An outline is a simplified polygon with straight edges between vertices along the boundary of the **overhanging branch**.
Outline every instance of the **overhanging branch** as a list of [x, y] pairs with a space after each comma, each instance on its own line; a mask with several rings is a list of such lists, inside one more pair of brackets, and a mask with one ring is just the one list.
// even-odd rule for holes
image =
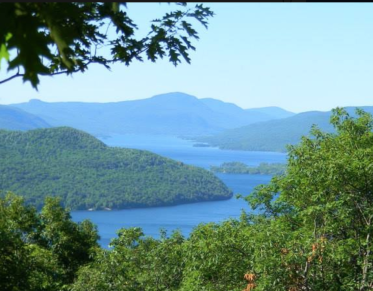
[[20, 74], [18, 71], [17, 73], [10, 77], [3, 80], [0, 80], [0, 84], [2, 84], [11, 80], [18, 77], [24, 76], [24, 74]]

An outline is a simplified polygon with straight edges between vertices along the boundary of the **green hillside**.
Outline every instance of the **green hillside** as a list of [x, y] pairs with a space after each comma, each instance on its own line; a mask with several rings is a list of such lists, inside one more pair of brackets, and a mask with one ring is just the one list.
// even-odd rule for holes
[[[257, 123], [234, 129], [230, 129], [216, 135], [200, 137], [195, 137], [195, 141], [207, 143], [211, 146], [216, 146], [222, 149], [256, 151], [263, 151], [286, 152], [286, 145], [298, 144], [303, 136], [309, 136], [309, 132], [312, 126], [315, 125], [322, 130], [326, 132], [334, 132], [334, 128], [329, 122], [331, 116], [331, 112], [325, 112], [311, 111], [302, 113], [286, 118]], [[351, 116], [356, 116], [355, 111], [355, 107], [347, 107], [346, 110]], [[373, 107], [363, 106], [365, 107], [358, 107], [369, 113], [373, 113]]]
[[294, 144], [298, 143], [302, 135], [307, 135], [312, 125], [313, 124], [317, 124], [326, 131], [331, 131], [332, 127], [328, 124], [329, 118], [329, 113], [319, 112], [305, 112], [288, 118], [258, 123], [234, 129], [228, 130], [216, 135], [196, 138], [197, 141], [202, 142], [206, 142], [212, 146], [217, 146], [223, 149], [243, 150], [254, 151], [265, 151], [286, 152], [286, 144]]
[[114, 209], [171, 205], [203, 201], [227, 199], [231, 197], [232, 193], [221, 181], [208, 171], [171, 160], [149, 152], [131, 149], [111, 148], [85, 132], [66, 127], [39, 129], [25, 132], [0, 130], [0, 189], [5, 191], [10, 190], [24, 196], [27, 202], [40, 207], [45, 197], [49, 195], [62, 197], [65, 206], [74, 209], [100, 209], [109, 208]]

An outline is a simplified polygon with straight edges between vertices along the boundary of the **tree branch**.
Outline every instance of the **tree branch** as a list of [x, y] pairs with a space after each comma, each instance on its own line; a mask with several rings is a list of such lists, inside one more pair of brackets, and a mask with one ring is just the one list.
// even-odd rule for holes
[[2, 80], [0, 80], [0, 84], [2, 84], [11, 80], [17, 77], [21, 77], [25, 75], [24, 74], [20, 74], [18, 71], [17, 73], [10, 77], [6, 79]]
[[[86, 67], [90, 64], [95, 62], [91, 60], [92, 61], [88, 61], [83, 67], [80, 67], [74, 70], [65, 70], [52, 73], [39, 73], [39, 75], [44, 76], [52, 76], [56, 75], [72, 73], [76, 73], [82, 71], [84, 67]], [[1, 80], [0, 79], [0, 84], [2, 84], [11, 80], [17, 77], [21, 77], [25, 75], [26, 74], [21, 74], [19, 73], [19, 69], [18, 67], [18, 72], [12, 76], [8, 78]]]

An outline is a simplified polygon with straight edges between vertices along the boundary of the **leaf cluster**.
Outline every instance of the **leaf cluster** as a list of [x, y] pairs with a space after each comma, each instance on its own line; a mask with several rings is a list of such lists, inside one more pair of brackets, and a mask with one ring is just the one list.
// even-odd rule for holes
[[57, 199], [47, 199], [41, 212], [37, 212], [34, 207], [26, 206], [22, 198], [9, 192], [5, 198], [0, 198], [0, 290], [68, 290], [67, 287], [75, 280], [77, 271], [82, 266], [93, 261], [99, 250], [97, 228], [89, 220], [78, 223], [72, 221], [69, 213], [62, 207]]
[[[168, 13], [161, 18], [153, 20], [148, 34], [143, 38], [136, 36], [137, 26], [126, 12], [126, 3], [120, 2], [72, 2], [68, 3], [56, 2], [29, 3], [23, 2], [17, 2], [0, 3], [0, 60], [5, 59], [8, 65], [8, 71], [17, 70], [16, 74], [0, 82], [0, 84], [17, 77], [22, 77], [24, 81], [29, 81], [35, 89], [39, 83], [39, 76], [43, 75], [70, 74], [77, 72], [84, 72], [90, 64], [96, 63], [109, 68], [113, 64], [119, 62], [128, 66], [133, 60], [143, 61], [143, 55], [153, 62], [167, 55], [170, 62], [176, 66], [183, 59], [190, 64], [189, 50], [196, 50], [191, 41], [198, 39], [198, 34], [190, 22], [198, 22], [207, 28], [207, 20], [214, 15], [211, 10], [201, 4], [196, 4], [194, 8], [187, 7], [186, 3], [176, 3], [181, 9]], [[116, 31], [111, 33], [110, 26]]]

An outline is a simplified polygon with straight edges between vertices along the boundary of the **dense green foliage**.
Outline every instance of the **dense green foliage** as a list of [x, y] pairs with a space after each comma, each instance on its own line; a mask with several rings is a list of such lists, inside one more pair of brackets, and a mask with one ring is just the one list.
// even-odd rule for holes
[[[81, 237], [88, 239], [90, 247], [81, 246], [85, 254], [94, 248], [93, 239], [96, 234], [91, 225], [81, 232], [81, 226], [70, 222], [66, 213], [51, 200], [47, 200], [46, 208], [38, 217], [33, 209], [23, 206], [15, 196], [0, 202], [0, 231], [6, 234], [0, 236], [0, 263], [0, 275], [10, 280], [0, 280], [2, 290], [40, 290], [41, 285], [44, 290], [99, 291], [171, 291], [279, 291], [321, 290], [338, 291], [367, 291], [373, 288], [372, 224], [373, 220], [373, 119], [371, 115], [358, 110], [358, 118], [352, 118], [344, 110], [336, 109], [331, 120], [336, 129], [334, 134], [324, 133], [314, 127], [312, 138], [304, 137], [300, 144], [289, 148], [288, 166], [285, 174], [273, 178], [269, 184], [260, 186], [246, 198], [252, 207], [262, 209], [261, 214], [249, 215], [243, 212], [239, 220], [231, 220], [218, 224], [211, 223], [198, 225], [187, 239], [177, 232], [168, 236], [163, 232], [160, 239], [145, 237], [139, 228], [121, 229], [111, 244], [112, 250], [97, 249], [90, 258], [73, 256], [76, 244], [58, 243], [58, 238], [68, 236], [74, 242], [81, 241]], [[49, 238], [52, 230], [59, 235], [46, 246], [31, 239]], [[35, 226], [35, 216], [42, 220], [41, 226]], [[67, 275], [61, 267], [63, 258], [64, 267], [71, 272]], [[64, 289], [58, 287], [65, 284]]]
[[25, 197], [26, 201], [40, 208], [45, 197], [49, 195], [62, 197], [63, 205], [72, 209], [80, 209], [127, 208], [157, 206], [225, 199], [231, 198], [232, 194], [223, 183], [210, 172], [203, 169], [188, 165], [145, 151], [109, 147], [89, 134], [70, 128], [59, 128], [40, 129], [24, 132], [0, 130], [0, 190], [10, 190]]
[[[301, 136], [309, 136], [309, 130], [313, 124], [326, 132], [335, 132], [334, 127], [328, 122], [333, 112], [321, 112], [311, 111], [302, 113], [286, 118], [257, 123], [234, 129], [230, 129], [212, 136], [196, 137], [195, 140], [199, 142], [204, 142], [222, 149], [256, 151], [263, 151], [286, 152], [286, 146], [297, 144], [301, 141]], [[345, 109], [351, 116], [355, 116], [355, 107], [349, 107]], [[369, 113], [373, 113], [373, 107], [369, 106], [359, 108]]]
[[218, 166], [211, 166], [210, 169], [213, 172], [219, 173], [246, 174], [255, 174], [276, 175], [280, 175], [285, 173], [286, 168], [286, 164], [276, 163], [270, 163], [272, 164], [264, 163], [260, 163], [259, 166], [254, 167], [250, 167], [245, 164], [241, 162], [226, 162]]
[[76, 278], [78, 269], [89, 262], [94, 261], [95, 255], [99, 250], [97, 229], [90, 221], [75, 223], [71, 220], [70, 214], [60, 206], [57, 200], [46, 199], [44, 207], [38, 213], [34, 207], [24, 205], [23, 199], [9, 193], [5, 198], [0, 199], [0, 291], [35, 291], [44, 290], [49, 291], [66, 290]]
[[153, 290], [214, 291], [242, 291], [245, 285], [243, 277], [250, 262], [248, 255], [253, 247], [248, 244], [247, 222], [227, 221], [220, 225], [211, 223], [197, 227], [188, 239], [176, 232], [168, 237], [164, 234], [159, 240], [143, 236], [141, 229], [137, 228], [120, 230], [117, 238], [112, 241], [113, 250], [104, 250], [96, 262], [88, 265], [80, 270], [78, 278], [71, 290], [78, 291], [112, 290], [121, 291], [128, 290], [135, 291], [140, 290], [149, 291]]
[[213, 16], [213, 12], [201, 4], [196, 4], [194, 8], [188, 7], [186, 3], [177, 3], [180, 8], [152, 21], [147, 35], [141, 38], [136, 32], [137, 26], [129, 16], [126, 10], [126, 3], [122, 2], [107, 3], [103, 2], [71, 2], [67, 3], [49, 2], [36, 3], [16, 2], [0, 3], [0, 62], [4, 57], [8, 62], [8, 70], [17, 70], [15, 74], [4, 80], [0, 81], [0, 84], [17, 77], [22, 77], [24, 81], [30, 81], [34, 88], [38, 85], [40, 75], [54, 75], [64, 73], [71, 74], [77, 72], [83, 72], [93, 63], [102, 65], [108, 68], [112, 64], [118, 62], [128, 65], [134, 60], [142, 61], [144, 57], [152, 61], [168, 56], [170, 62], [177, 65], [182, 59], [190, 63], [189, 50], [196, 50], [191, 41], [198, 39], [198, 34], [191, 24], [197, 22], [207, 28], [207, 20]]
[[[254, 271], [261, 275], [266, 274], [265, 279], [259, 281], [264, 290], [272, 290], [276, 284], [278, 290], [293, 287], [297, 290], [369, 290], [373, 288], [372, 250], [373, 188], [373, 120], [371, 115], [360, 110], [356, 111], [358, 118], [351, 117], [345, 110], [335, 109], [331, 118], [331, 122], [337, 131], [333, 134], [322, 132], [315, 127], [312, 131], [313, 138], [303, 137], [299, 146], [290, 146], [288, 164], [286, 175], [280, 178], [274, 178], [268, 186], [259, 187], [248, 199], [253, 207], [262, 207], [271, 226], [271, 235], [268, 240], [274, 247], [266, 250], [265, 255], [270, 257], [270, 261], [277, 264], [276, 268], [269, 269], [265, 264]], [[273, 202], [278, 193], [280, 197]]]

